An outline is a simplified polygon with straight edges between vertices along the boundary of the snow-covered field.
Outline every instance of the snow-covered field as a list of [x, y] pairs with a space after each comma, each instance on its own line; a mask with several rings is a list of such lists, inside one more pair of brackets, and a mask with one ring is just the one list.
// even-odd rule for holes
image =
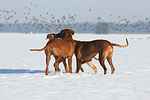
[[[126, 48], [122, 48], [114, 47], [113, 63], [116, 69], [115, 75], [110, 74], [110, 67], [106, 61], [106, 65], [108, 70], [108, 75], [103, 75], [103, 70], [98, 61], [94, 60], [94, 58], [92, 62], [96, 65], [98, 69], [98, 73], [96, 75], [94, 72], [88, 65], [84, 64], [83, 67], [85, 71], [84, 73], [80, 72], [79, 74], [75, 73], [71, 74], [65, 73], [64, 68], [62, 62], [59, 67], [62, 69], [62, 73], [55, 73], [53, 68], [54, 58], [52, 57], [50, 64], [50, 72], [48, 76], [45, 76], [45, 56], [44, 52], [30, 52], [29, 49], [32, 48], [41, 48], [45, 46], [47, 40], [45, 40], [46, 34], [9, 34], [1, 33], [0, 36], [0, 100], [61, 100], [150, 100], [150, 34], [146, 35], [140, 34], [135, 35], [135, 34], [130, 35], [118, 34], [117, 35], [113, 34], [104, 35], [90, 34], [75, 34], [73, 39], [81, 40], [85, 40], [106, 39], [112, 42], [120, 44], [125, 44], [125, 38], [128, 38], [130, 45]], [[73, 58], [73, 73], [76, 69], [75, 55]]]

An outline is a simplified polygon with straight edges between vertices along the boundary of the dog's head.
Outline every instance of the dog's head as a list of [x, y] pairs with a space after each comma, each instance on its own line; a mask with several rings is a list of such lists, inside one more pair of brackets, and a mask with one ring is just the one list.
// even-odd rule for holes
[[56, 34], [52, 33], [47, 35], [46, 38], [47, 39], [51, 40], [52, 39], [57, 38], [68, 39], [72, 39], [72, 35], [74, 35], [74, 31], [69, 29], [65, 29], [63, 30], [59, 32], [61, 33]]
[[72, 39], [72, 35], [74, 35], [74, 31], [69, 29], [65, 29], [59, 32], [61, 33], [58, 33], [58, 37], [64, 39]]
[[52, 40], [50, 39], [59, 38], [55, 36], [58, 34], [50, 33], [52, 34], [48, 34], [46, 37], [46, 39]]
[[50, 33], [52, 34], [48, 34], [46, 38], [47, 39], [52, 40], [50, 39], [58, 38], [62, 38], [58, 36], [60, 35], [58, 34]]

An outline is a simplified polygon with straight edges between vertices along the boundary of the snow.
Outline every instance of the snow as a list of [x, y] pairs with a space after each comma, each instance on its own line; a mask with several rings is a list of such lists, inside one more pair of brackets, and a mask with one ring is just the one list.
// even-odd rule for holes
[[[29, 49], [32, 48], [40, 48], [44, 47], [47, 41], [46, 39], [46, 34], [22, 34], [14, 33], [16, 34], [4, 33], [0, 33], [0, 62], [1, 60], [0, 69], [0, 100], [41, 100], [45, 99], [52, 100], [149, 100], [150, 98], [150, 45], [149, 46], [150, 40], [150, 34], [110, 34], [106, 35], [90, 34], [75, 34], [73, 39], [80, 40], [85, 40], [106, 39], [112, 42], [120, 44], [125, 44], [125, 38], [128, 38], [129, 42], [129, 46], [125, 48], [121, 48], [115, 47], [114, 48], [113, 62], [116, 70], [114, 74], [110, 74], [110, 67], [106, 61], [106, 65], [108, 70], [108, 75], [103, 75], [103, 70], [98, 61], [93, 59], [93, 63], [98, 69], [98, 73], [95, 75], [94, 71], [86, 64], [83, 65], [85, 72], [75, 73], [71, 74], [69, 73], [65, 73], [65, 71], [62, 62], [60, 65], [62, 72], [55, 72], [53, 66], [54, 60], [53, 56], [50, 63], [50, 72], [48, 76], [45, 76], [45, 56], [44, 52], [30, 52]], [[73, 56], [73, 73], [76, 69], [76, 65], [75, 56]]]

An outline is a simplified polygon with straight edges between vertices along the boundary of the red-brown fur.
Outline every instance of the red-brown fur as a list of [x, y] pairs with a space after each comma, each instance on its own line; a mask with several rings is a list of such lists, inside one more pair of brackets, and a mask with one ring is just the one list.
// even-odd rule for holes
[[[52, 33], [47, 35], [48, 36], [45, 38], [50, 40], [54, 38], [60, 38], [64, 39], [66, 37], [70, 35], [68, 34], [74, 35], [74, 31], [69, 29], [65, 29], [60, 32], [61, 33], [56, 34]], [[66, 59], [64, 58], [63, 58], [58, 62], [63, 62], [66, 72], [68, 72], [68, 68], [66, 63]], [[97, 73], [97, 68], [95, 67], [93, 68], [93, 66], [94, 66], [92, 62], [87, 62], [87, 63], [89, 66], [95, 70], [95, 73]], [[84, 70], [81, 66], [81, 71], [84, 72]], [[100, 60], [95, 57], [94, 58], [96, 60]], [[70, 32], [68, 32], [65, 30], [70, 30]], [[56, 69], [55, 69], [55, 71], [60, 71]], [[55, 59], [56, 59], [56, 58], [54, 55]]]
[[[66, 61], [64, 59], [68, 58], [69, 70], [70, 68], [69, 72], [72, 73], [72, 57], [74, 53], [75, 48], [74, 43], [72, 39], [71, 31], [68, 29], [66, 29], [65, 32], [63, 31], [59, 33], [64, 34], [66, 33], [64, 32], [71, 33], [65, 36], [67, 37], [64, 37], [64, 39], [53, 39], [49, 40], [45, 47], [41, 49], [30, 49], [30, 51], [41, 51], [45, 50], [46, 58], [46, 75], [48, 75], [48, 70], [49, 62], [51, 58], [51, 54], [52, 55], [54, 56], [56, 61], [55, 62], [54, 64], [55, 70], [60, 71], [59, 64], [62, 61]], [[63, 63], [67, 64], [65, 62]]]
[[[82, 67], [81, 66], [82, 64], [87, 63], [95, 72], [95, 73], [97, 72], [97, 68], [94, 66], [92, 62], [91, 63], [92, 58], [98, 59], [100, 63], [104, 70], [104, 74], [107, 74], [107, 69], [104, 63], [104, 62], [106, 58], [111, 67], [112, 72], [111, 73], [113, 74], [115, 70], [115, 69], [112, 62], [113, 48], [113, 46], [122, 47], [127, 47], [129, 44], [127, 38], [126, 40], [127, 44], [125, 45], [120, 45], [113, 43], [108, 42], [110, 41], [104, 40], [96, 40], [87, 42], [85, 41], [79, 41], [73, 40], [75, 41], [71, 42], [72, 46], [74, 45], [75, 46], [74, 50], [75, 49], [76, 60], [77, 64], [77, 68], [76, 72], [79, 73], [80, 70], [84, 71]], [[66, 70], [67, 68], [67, 67], [65, 59], [68, 57], [64, 56], [55, 55], [60, 53], [57, 53], [57, 51], [61, 51], [59, 47], [54, 47], [58, 49], [59, 50], [53, 49], [51, 52], [51, 45], [48, 44], [53, 44], [50, 41], [59, 40], [60, 42], [60, 39], [53, 39], [51, 40], [50, 40], [44, 48], [40, 49], [31, 49], [31, 51], [40, 51], [45, 50], [47, 67], [46, 68], [46, 75], [48, 75], [47, 72], [50, 58], [51, 54], [52, 56], [53, 54], [56, 60], [56, 61], [54, 65], [55, 66], [55, 70], [60, 71], [59, 64], [59, 63], [63, 61], [65, 68]], [[52, 37], [57, 38], [59, 38], [57, 37], [67, 40], [65, 39], [70, 39], [70, 41], [72, 40], [72, 36], [74, 33], [75, 32], [69, 29], [63, 29], [59, 34], [58, 32], [59, 36], [57, 35], [56, 37], [52, 36]], [[54, 45], [58, 44], [63, 45], [63, 43], [60, 43], [55, 41]], [[95, 58], [95, 56], [98, 52], [99, 56], [99, 59]], [[72, 74], [72, 66], [69, 65], [70, 71]], [[71, 57], [71, 63], [72, 61], [72, 55]], [[49, 37], [47, 36], [47, 38], [51, 38]], [[69, 52], [69, 50], [66, 51]], [[69, 63], [69, 58], [68, 61]]]
[[[104, 70], [104, 74], [107, 74], [107, 69], [104, 62], [106, 58], [111, 68], [112, 74], [114, 73], [115, 69], [112, 62], [113, 48], [113, 46], [122, 47], [127, 47], [129, 44], [127, 38], [126, 40], [127, 44], [125, 45], [121, 45], [113, 43], [108, 42], [110, 41], [104, 40], [96, 40], [87, 42], [85, 41], [78, 41], [74, 40], [75, 46], [75, 51], [77, 66], [76, 72], [79, 73], [80, 69], [82, 71], [84, 71], [82, 67], [81, 66], [82, 64], [87, 63], [95, 72], [96, 73], [97, 73], [97, 69], [91, 61], [92, 61], [92, 58], [94, 58], [99, 61]], [[71, 33], [65, 33], [67, 34], [63, 34], [59, 37], [62, 38], [67, 37], [65, 36]], [[98, 52], [99, 55], [99, 59], [95, 58]]]
[[90, 62], [94, 56], [98, 53], [99, 55], [99, 61], [104, 70], [104, 74], [107, 74], [107, 69], [104, 62], [106, 58], [111, 68], [112, 74], [114, 73], [115, 69], [112, 62], [113, 48], [113, 46], [122, 47], [127, 47], [129, 44], [127, 38], [126, 40], [127, 44], [125, 45], [120, 45], [113, 43], [108, 42], [110, 41], [104, 40], [97, 40], [86, 42], [84, 41], [80, 42], [82, 41], [77, 41], [75, 40], [76, 43], [75, 48], [75, 52], [77, 64], [77, 68], [76, 72], [79, 73], [79, 72], [82, 67], [80, 66], [84, 63]]

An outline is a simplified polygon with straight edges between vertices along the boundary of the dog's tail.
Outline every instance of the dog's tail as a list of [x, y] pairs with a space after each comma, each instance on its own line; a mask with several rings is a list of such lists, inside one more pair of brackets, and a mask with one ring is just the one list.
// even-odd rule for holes
[[121, 48], [126, 47], [129, 45], [127, 38], [126, 39], [126, 43], [128, 44], [124, 45], [121, 45], [113, 43], [111, 43], [112, 46], [123, 47]]
[[30, 51], [42, 51], [46, 49], [47, 47], [46, 45], [44, 48], [40, 49], [30, 49]]

